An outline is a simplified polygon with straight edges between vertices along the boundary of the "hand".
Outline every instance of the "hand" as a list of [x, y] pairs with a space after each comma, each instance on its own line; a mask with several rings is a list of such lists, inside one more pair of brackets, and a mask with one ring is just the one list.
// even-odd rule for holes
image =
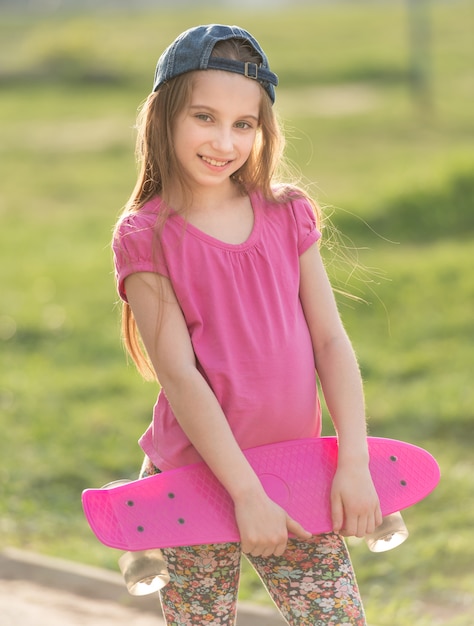
[[347, 536], [353, 536], [362, 537], [373, 532], [382, 522], [382, 515], [378, 497], [369, 470], [367, 466], [355, 467], [346, 466], [337, 470], [333, 480], [331, 495], [331, 503], [333, 530]]
[[301, 540], [307, 540], [312, 536], [310, 532], [306, 531], [299, 523], [294, 520], [278, 505], [269, 498], [263, 490], [255, 493], [247, 493], [235, 503], [235, 509], [236, 519], [240, 534], [242, 551], [247, 554], [266, 557], [271, 555], [280, 556], [285, 552], [288, 539], [288, 533], [291, 533]]

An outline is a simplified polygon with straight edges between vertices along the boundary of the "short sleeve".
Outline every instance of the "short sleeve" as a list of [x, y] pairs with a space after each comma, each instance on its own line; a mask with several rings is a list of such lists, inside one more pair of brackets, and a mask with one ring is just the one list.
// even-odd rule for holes
[[292, 207], [297, 227], [298, 243], [298, 251], [301, 256], [313, 243], [318, 241], [321, 237], [321, 232], [317, 229], [316, 215], [310, 202], [303, 197], [292, 200]]
[[168, 272], [156, 228], [156, 213], [135, 213], [123, 217], [115, 231], [112, 246], [114, 257], [114, 262], [118, 293], [123, 300], [128, 301], [123, 283], [129, 275], [139, 272], [153, 272], [168, 276]]

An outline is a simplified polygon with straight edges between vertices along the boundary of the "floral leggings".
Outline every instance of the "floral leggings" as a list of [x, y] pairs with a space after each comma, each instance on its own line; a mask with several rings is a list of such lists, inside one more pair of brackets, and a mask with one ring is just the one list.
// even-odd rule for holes
[[[271, 597], [290, 626], [320, 626], [350, 624], [354, 626], [366, 626], [365, 616], [351, 562], [344, 541], [340, 535], [332, 533], [314, 536], [308, 541], [289, 540], [286, 552], [280, 557], [254, 557], [246, 555], [262, 580]], [[163, 554], [168, 566], [171, 581], [160, 592], [164, 616], [168, 626], [235, 626], [240, 571], [241, 551], [239, 543], [226, 543], [163, 549]], [[142, 469], [141, 477], [159, 472], [147, 459]]]

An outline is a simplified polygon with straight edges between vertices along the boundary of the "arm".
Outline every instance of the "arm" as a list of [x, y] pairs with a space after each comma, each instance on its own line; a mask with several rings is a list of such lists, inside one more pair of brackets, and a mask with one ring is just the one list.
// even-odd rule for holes
[[310, 536], [276, 504], [268, 498], [258, 478], [238, 446], [224, 414], [214, 394], [196, 366], [196, 361], [185, 320], [169, 280], [157, 274], [137, 273], [126, 278], [126, 292], [145, 347], [176, 418], [193, 445], [233, 499], [243, 550], [254, 555], [282, 554], [285, 549], [289, 531], [303, 538]]
[[333, 527], [336, 532], [343, 530], [346, 535], [362, 536], [372, 532], [382, 521], [379, 503], [368, 467], [369, 458], [368, 454], [364, 400], [361, 376], [354, 352], [342, 324], [331, 287], [317, 245], [312, 245], [300, 258], [301, 274], [300, 297], [312, 339], [316, 367], [328, 409], [331, 415], [338, 438], [338, 464], [333, 483], [331, 498]]

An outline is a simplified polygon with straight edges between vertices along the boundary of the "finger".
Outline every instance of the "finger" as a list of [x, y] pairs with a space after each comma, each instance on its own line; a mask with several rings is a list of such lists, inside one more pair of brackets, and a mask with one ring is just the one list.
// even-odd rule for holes
[[261, 552], [260, 556], [264, 558], [268, 558], [274, 556], [279, 557], [283, 555], [286, 550], [287, 544], [288, 543], [285, 542], [281, 543], [276, 546], [270, 546]]
[[312, 537], [312, 533], [303, 528], [304, 527], [295, 520], [288, 516], [287, 517], [287, 530], [299, 539], [306, 540]]
[[374, 532], [383, 522], [383, 517], [380, 508], [378, 506], [373, 515], [373, 520], [371, 524], [368, 524], [368, 527], [367, 534], [370, 534]]
[[375, 521], [376, 527], [380, 526], [381, 525], [383, 521], [383, 517], [381, 509], [380, 504], [378, 504], [375, 516]]
[[248, 553], [250, 555], [254, 557], [259, 557], [264, 556], [264, 550], [260, 548], [254, 548], [253, 550]]
[[258, 550], [259, 547], [257, 542], [254, 541], [241, 539], [241, 549], [244, 554], [250, 554], [254, 555], [254, 552]]
[[376, 516], [375, 512], [372, 516], [368, 516], [367, 521], [365, 534], [363, 535], [368, 534], [367, 535], [371, 534], [375, 531], [376, 525]]
[[[367, 516], [363, 515], [365, 516], [360, 516], [357, 521], [357, 528], [355, 537], [362, 538], [368, 533], [367, 529], [369, 524], [369, 520]], [[374, 522], [370, 521], [370, 525]]]
[[332, 500], [331, 504], [332, 526], [334, 532], [338, 533], [342, 530], [344, 522], [344, 512], [342, 503], [341, 499], [337, 497]]
[[279, 557], [283, 555], [286, 550], [287, 546], [287, 542], [283, 543], [285, 544], [279, 544], [281, 545], [277, 546], [273, 552], [273, 555]]
[[378, 505], [375, 511], [374, 516], [374, 530], [371, 532], [374, 532], [376, 528], [380, 526], [383, 522], [383, 518], [381, 510], [379, 505]]
[[360, 522], [360, 517], [356, 514], [347, 514], [347, 511], [346, 514], [341, 525], [341, 534], [344, 536], [359, 536]]
[[378, 506], [373, 513], [367, 515], [366, 528], [364, 535], [372, 534], [378, 526], [380, 526], [383, 520], [381, 512]]

